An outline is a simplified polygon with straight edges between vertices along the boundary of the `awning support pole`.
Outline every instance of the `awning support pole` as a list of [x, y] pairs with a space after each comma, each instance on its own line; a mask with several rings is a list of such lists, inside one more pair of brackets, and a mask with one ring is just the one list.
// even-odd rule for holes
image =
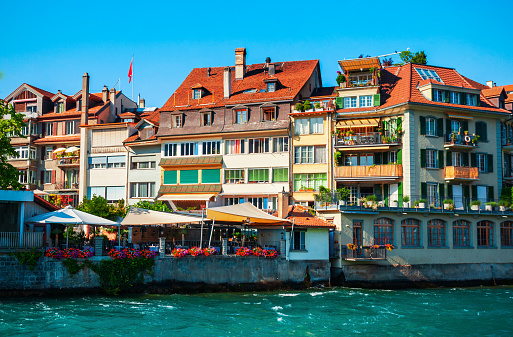
[[120, 246], [120, 224], [118, 227], [118, 246]]
[[215, 222], [215, 218], [214, 216], [212, 226], [210, 234], [209, 243], [208, 248], [211, 248], [211, 244], [212, 236], [214, 228]]
[[202, 209], [201, 227], [200, 240], [200, 250], [202, 247], [203, 234], [204, 218], [204, 209]]

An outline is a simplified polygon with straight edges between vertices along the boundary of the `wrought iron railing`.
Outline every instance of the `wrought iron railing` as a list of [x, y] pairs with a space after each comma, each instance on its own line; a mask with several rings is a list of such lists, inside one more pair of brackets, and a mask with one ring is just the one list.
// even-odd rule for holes
[[27, 232], [23, 233], [23, 242], [20, 243], [20, 232], [0, 232], [0, 248], [39, 248], [43, 247], [43, 238], [44, 232]]

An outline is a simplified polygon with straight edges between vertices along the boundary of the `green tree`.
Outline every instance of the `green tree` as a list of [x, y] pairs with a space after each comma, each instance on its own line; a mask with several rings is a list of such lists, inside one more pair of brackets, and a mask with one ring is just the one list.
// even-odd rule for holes
[[0, 99], [0, 189], [4, 189], [11, 188], [15, 190], [23, 189], [25, 187], [18, 182], [19, 176], [20, 175], [19, 170], [8, 163], [8, 157], [19, 157], [11, 143], [9, 135], [13, 135], [17, 137], [24, 137], [21, 133], [23, 129], [26, 125], [23, 120], [24, 114], [16, 113], [12, 105], [7, 105], [4, 101]]
[[116, 221], [118, 217], [124, 217], [127, 211], [123, 199], [120, 199], [117, 204], [108, 204], [107, 200], [100, 196], [94, 195], [91, 199], [87, 199], [87, 197], [84, 197], [83, 202], [78, 205], [76, 209], [81, 211], [114, 221]]
[[158, 201], [152, 202], [144, 200], [140, 200], [140, 201], [133, 205], [134, 207], [141, 208], [149, 210], [152, 210], [166, 212], [172, 212], [172, 211], [166, 204], [161, 201]]
[[399, 55], [402, 61], [399, 65], [403, 65], [408, 63], [427, 64], [427, 56], [424, 51], [417, 52], [413, 53], [411, 51], [407, 50], [408, 51], [403, 51], [399, 53]]

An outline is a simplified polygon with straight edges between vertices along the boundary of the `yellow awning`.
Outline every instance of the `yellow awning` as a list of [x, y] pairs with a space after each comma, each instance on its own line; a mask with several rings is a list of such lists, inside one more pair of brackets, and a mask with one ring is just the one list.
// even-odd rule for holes
[[345, 128], [358, 127], [371, 127], [378, 126], [379, 124], [379, 119], [377, 118], [370, 118], [368, 119], [362, 119], [346, 120], [338, 121], [337, 123], [337, 127]]

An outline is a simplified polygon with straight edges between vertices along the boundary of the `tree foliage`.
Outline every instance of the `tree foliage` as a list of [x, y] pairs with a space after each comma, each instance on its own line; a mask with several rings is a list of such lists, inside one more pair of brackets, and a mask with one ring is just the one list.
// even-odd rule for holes
[[134, 205], [133, 204], [134, 207], [157, 211], [168, 212], [172, 212], [172, 211], [166, 204], [161, 201], [150, 202], [150, 201], [145, 200], [141, 200]]
[[399, 53], [399, 55], [402, 61], [399, 65], [407, 64], [408, 63], [427, 64], [427, 56], [424, 51], [417, 52], [413, 53], [411, 51], [407, 50], [408, 51], [403, 51]]
[[87, 197], [84, 197], [83, 201], [78, 205], [76, 209], [81, 211], [114, 221], [117, 221], [118, 217], [124, 217], [127, 211], [125, 204], [123, 199], [121, 199], [115, 204], [108, 204], [107, 200], [100, 196], [94, 195], [91, 199], [87, 199]]
[[19, 176], [20, 175], [19, 170], [8, 163], [8, 157], [19, 157], [11, 143], [9, 135], [13, 135], [17, 137], [25, 138], [21, 133], [26, 124], [23, 122], [24, 114], [16, 113], [12, 105], [7, 105], [4, 101], [0, 99], [0, 189], [5, 189], [10, 188], [17, 190], [24, 188], [24, 186], [18, 182]]

